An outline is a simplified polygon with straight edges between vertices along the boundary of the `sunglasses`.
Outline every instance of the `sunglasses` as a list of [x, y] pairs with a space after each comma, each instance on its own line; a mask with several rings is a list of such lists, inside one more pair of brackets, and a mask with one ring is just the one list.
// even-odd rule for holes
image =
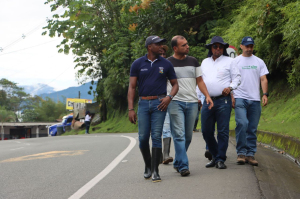
[[224, 47], [224, 45], [218, 45], [214, 44], [212, 47], [215, 49], [220, 48], [218, 49], [223, 49]]

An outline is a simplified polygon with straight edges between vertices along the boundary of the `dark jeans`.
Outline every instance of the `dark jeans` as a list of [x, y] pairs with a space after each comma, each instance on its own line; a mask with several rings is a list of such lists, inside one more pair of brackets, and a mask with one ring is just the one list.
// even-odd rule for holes
[[88, 134], [89, 132], [90, 125], [90, 121], [85, 121], [86, 131], [85, 133]]
[[152, 148], [162, 148], [162, 141], [161, 141], [163, 126], [166, 114], [167, 111], [162, 111], [157, 108], [160, 103], [160, 97], [159, 99], [151, 100], [144, 100], [140, 99], [138, 103], [138, 127], [139, 133], [138, 131], [139, 139], [139, 147], [142, 149], [148, 148], [150, 147], [149, 143], [149, 139], [151, 135], [152, 144]]
[[[228, 147], [229, 133], [229, 124], [232, 105], [231, 98], [230, 96], [225, 97], [225, 96], [212, 101], [214, 102], [214, 107], [209, 111], [208, 106], [205, 102], [203, 105], [201, 113], [201, 127], [203, 135], [210, 152], [217, 163], [219, 161], [226, 162], [226, 152]], [[216, 140], [214, 134], [215, 127], [215, 123], [217, 123], [217, 130], [218, 132], [217, 137], [218, 143]]]

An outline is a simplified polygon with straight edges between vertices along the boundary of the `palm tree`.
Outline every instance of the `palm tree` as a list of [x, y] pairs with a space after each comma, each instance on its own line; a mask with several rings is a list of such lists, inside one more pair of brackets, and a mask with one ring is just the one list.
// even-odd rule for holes
[[12, 111], [8, 111], [1, 107], [0, 108], [0, 114], [1, 130], [1, 140], [4, 140], [4, 132], [3, 123], [6, 122], [15, 122], [15, 115]]

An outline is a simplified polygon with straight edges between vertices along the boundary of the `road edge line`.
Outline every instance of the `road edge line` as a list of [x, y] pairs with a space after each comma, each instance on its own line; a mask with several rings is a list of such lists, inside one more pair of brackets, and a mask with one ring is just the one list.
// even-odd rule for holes
[[71, 196], [70, 195], [69, 199], [78, 199], [82, 197], [84, 195], [99, 182], [115, 168], [123, 159], [132, 149], [136, 144], [136, 139], [133, 138], [128, 136], [123, 136], [123, 135], [120, 137], [124, 137], [130, 139], [130, 143], [127, 148], [114, 159], [109, 165], [96, 176], [82, 187], [76, 192]]

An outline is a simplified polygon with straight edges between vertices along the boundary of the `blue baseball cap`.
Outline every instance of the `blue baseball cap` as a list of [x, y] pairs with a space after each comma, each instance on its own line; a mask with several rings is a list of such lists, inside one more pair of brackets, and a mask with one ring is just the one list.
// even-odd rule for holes
[[243, 38], [241, 44], [245, 46], [252, 44], [254, 45], [254, 41], [252, 37], [248, 36], [247, 36]]

